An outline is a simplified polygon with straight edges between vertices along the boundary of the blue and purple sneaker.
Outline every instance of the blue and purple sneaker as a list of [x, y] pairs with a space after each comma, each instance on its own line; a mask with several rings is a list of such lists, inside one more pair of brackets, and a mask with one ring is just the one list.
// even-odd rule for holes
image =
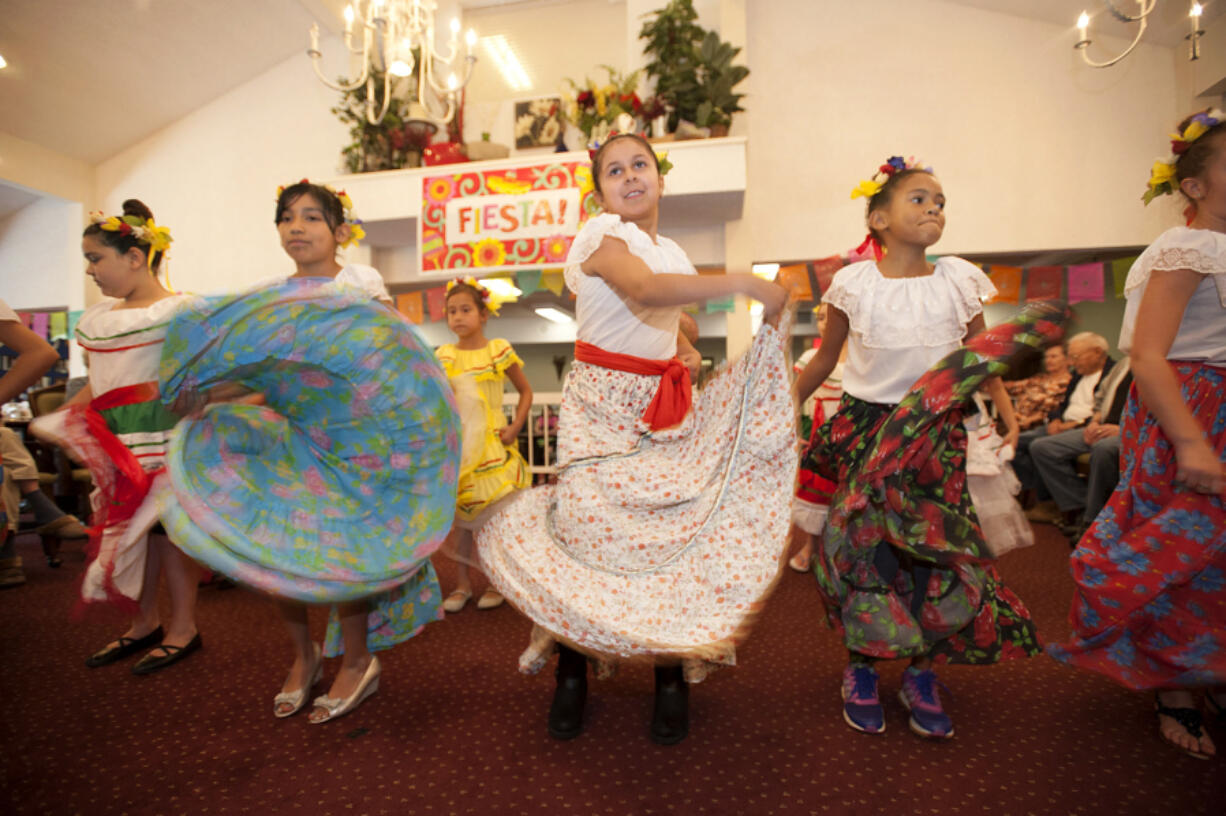
[[875, 669], [866, 664], [850, 664], [844, 668], [842, 689], [843, 707], [843, 717], [849, 726], [858, 731], [869, 734], [879, 734], [884, 732], [885, 728], [883, 709], [878, 696], [878, 675]]
[[899, 693], [899, 698], [911, 713], [909, 724], [912, 731], [921, 736], [942, 739], [952, 738], [954, 734], [953, 724], [950, 718], [943, 710], [936, 686], [939, 684], [933, 671], [929, 669], [921, 671], [909, 667], [904, 671], [902, 688]]

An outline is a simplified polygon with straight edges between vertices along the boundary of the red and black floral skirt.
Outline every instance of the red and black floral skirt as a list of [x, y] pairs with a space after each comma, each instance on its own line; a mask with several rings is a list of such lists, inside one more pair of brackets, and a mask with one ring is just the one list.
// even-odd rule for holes
[[984, 664], [1037, 654], [1042, 648], [1025, 604], [1004, 585], [988, 553], [966, 485], [966, 434], [962, 425], [963, 408], [986, 378], [1004, 372], [1011, 358], [1031, 348], [1039, 348], [1060, 338], [1064, 310], [1045, 304], [1033, 304], [1013, 320], [978, 334], [927, 372], [897, 406], [870, 403], [845, 395], [839, 411], [825, 425], [805, 460], [807, 466], [839, 483], [814, 567], [831, 626], [840, 631], [850, 652], [874, 658], [896, 658], [929, 655], [937, 662]]

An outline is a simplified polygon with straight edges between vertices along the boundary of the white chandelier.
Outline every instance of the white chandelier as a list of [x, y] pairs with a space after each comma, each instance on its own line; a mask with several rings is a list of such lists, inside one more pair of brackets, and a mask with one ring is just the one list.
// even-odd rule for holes
[[[472, 52], [477, 36], [471, 28], [466, 32], [463, 52], [459, 45], [460, 21], [454, 17], [449, 25], [451, 33], [446, 54], [440, 53], [435, 47], [435, 15], [438, 6], [436, 0], [353, 0], [345, 8], [345, 46], [350, 56], [360, 58], [362, 68], [356, 79], [348, 83], [331, 82], [320, 70], [319, 24], [311, 27], [311, 46], [308, 50], [316, 75], [326, 86], [338, 91], [352, 91], [366, 83], [366, 118], [372, 124], [379, 124], [388, 111], [394, 77], [408, 77], [417, 71], [417, 85], [414, 108], [423, 119], [446, 123], [455, 116], [457, 92], [469, 82], [476, 57]], [[376, 73], [383, 73], [383, 101], [380, 109], [376, 111]], [[449, 71], [445, 84], [436, 80], [436, 70]], [[356, 38], [354, 34], [355, 21], [358, 29]]]
[[[1125, 14], [1116, 7], [1117, 0], [1102, 0], [1108, 11], [1117, 19], [1126, 24], [1137, 23], [1138, 27], [1135, 37], [1125, 50], [1111, 59], [1099, 62], [1089, 59], [1088, 48], [1092, 41], [1088, 38], [1089, 16], [1084, 10], [1078, 18], [1079, 40], [1074, 47], [1079, 51], [1084, 62], [1091, 67], [1104, 68], [1116, 64], [1133, 51], [1140, 41], [1147, 27], [1149, 15], [1156, 9], [1157, 0], [1136, 0], [1138, 8], [1135, 15]], [[1203, 12], [1203, 6], [1198, 2], [1192, 2], [1189, 11], [1189, 17], [1191, 21], [1191, 32], [1184, 38], [1189, 40], [1189, 60], [1199, 60], [1199, 41], [1204, 32], [1200, 27], [1200, 18]]]

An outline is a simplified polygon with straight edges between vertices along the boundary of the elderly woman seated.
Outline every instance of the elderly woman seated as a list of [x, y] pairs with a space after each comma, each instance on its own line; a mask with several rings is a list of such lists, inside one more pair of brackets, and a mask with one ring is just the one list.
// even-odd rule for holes
[[1065, 347], [1059, 345], [1053, 345], [1045, 351], [1043, 358], [1043, 371], [1029, 378], [1003, 383], [1015, 403], [1015, 411], [1021, 430], [1025, 431], [1045, 423], [1049, 414], [1062, 404], [1071, 376]]

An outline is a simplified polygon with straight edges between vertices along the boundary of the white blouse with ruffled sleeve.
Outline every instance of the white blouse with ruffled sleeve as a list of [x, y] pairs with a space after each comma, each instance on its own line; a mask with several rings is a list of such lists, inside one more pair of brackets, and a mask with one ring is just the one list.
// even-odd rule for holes
[[648, 307], [629, 298], [598, 276], [585, 274], [580, 266], [599, 248], [606, 235], [624, 241], [631, 252], [643, 260], [654, 273], [698, 274], [680, 246], [660, 235], [655, 242], [636, 225], [623, 221], [617, 214], [605, 213], [590, 219], [575, 238], [568, 254], [564, 275], [567, 285], [576, 295], [577, 339], [597, 346], [607, 351], [658, 360], [675, 357], [680, 307]]
[[848, 353], [842, 387], [846, 393], [864, 401], [896, 405], [925, 371], [964, 342], [967, 324], [982, 311], [983, 302], [996, 294], [996, 288], [978, 267], [958, 257], [942, 257], [936, 261], [932, 274], [920, 277], [888, 278], [881, 274], [875, 261], [864, 261], [839, 269], [822, 300], [843, 312], [849, 320]]
[[1166, 356], [1170, 360], [1198, 361], [1226, 367], [1226, 235], [1210, 230], [1175, 227], [1165, 232], [1139, 256], [1130, 269], [1125, 285], [1126, 306], [1119, 343], [1120, 351], [1127, 353], [1131, 350], [1137, 314], [1151, 271], [1188, 269], [1203, 276], [1187, 305], [1174, 340]]

